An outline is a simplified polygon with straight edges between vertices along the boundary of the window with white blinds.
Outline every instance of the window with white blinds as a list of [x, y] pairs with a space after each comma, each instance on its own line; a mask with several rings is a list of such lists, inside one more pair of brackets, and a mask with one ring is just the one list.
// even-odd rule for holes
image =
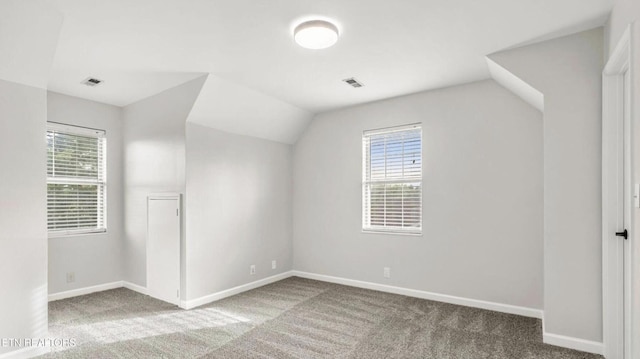
[[48, 231], [50, 236], [102, 232], [106, 231], [106, 140], [104, 131], [52, 123], [48, 123], [47, 130], [47, 185]]
[[381, 231], [403, 233], [421, 233], [422, 215], [422, 135], [421, 126], [417, 124], [363, 132], [363, 231]]

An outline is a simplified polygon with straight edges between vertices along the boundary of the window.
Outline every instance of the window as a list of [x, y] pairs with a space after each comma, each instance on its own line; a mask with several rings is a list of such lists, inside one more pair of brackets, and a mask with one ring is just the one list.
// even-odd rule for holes
[[104, 131], [52, 123], [48, 123], [47, 132], [47, 186], [48, 230], [50, 236], [102, 232], [106, 232], [106, 140]]
[[363, 132], [363, 231], [382, 231], [398, 233], [421, 233], [422, 211], [422, 132], [419, 124]]

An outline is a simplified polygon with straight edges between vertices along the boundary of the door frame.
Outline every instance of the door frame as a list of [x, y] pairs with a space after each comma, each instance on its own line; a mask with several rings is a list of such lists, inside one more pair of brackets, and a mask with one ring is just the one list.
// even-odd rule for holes
[[[632, 311], [631, 284], [631, 252], [629, 245], [634, 239], [634, 210], [632, 199], [634, 176], [634, 146], [633, 142], [634, 124], [634, 78], [633, 23], [627, 28], [606, 65], [603, 72], [602, 165], [602, 243], [603, 255], [602, 259], [603, 299], [603, 351], [606, 359], [631, 359], [632, 331], [631, 315]], [[625, 116], [624, 102], [625, 88], [624, 74], [628, 71], [631, 81], [628, 87], [630, 101], [629, 106], [629, 116]], [[622, 231], [619, 211], [623, 207], [624, 217], [624, 224], [629, 233], [629, 241], [614, 236], [616, 231]], [[622, 179], [624, 197], [620, 199], [618, 185]], [[620, 163], [623, 166], [623, 178], [618, 177]], [[618, 163], [622, 151], [624, 162]], [[621, 139], [625, 146], [619, 147]]]

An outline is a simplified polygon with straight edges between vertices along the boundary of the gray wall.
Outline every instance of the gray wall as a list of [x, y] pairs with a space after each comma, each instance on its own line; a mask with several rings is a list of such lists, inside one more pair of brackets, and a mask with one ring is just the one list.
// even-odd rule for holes
[[[291, 166], [292, 146], [256, 138], [232, 134], [189, 123], [187, 127], [187, 167], [186, 198], [187, 295], [190, 300], [291, 270], [292, 204], [292, 170]], [[249, 266], [256, 264], [256, 275], [249, 275]], [[272, 270], [271, 260], [277, 260], [277, 268]]]
[[[124, 165], [125, 239], [124, 245], [125, 261], [125, 272], [124, 279], [135, 284], [146, 287], [146, 251], [147, 197], [150, 193], [169, 192], [185, 193], [185, 122], [204, 81], [204, 77], [191, 81], [125, 107], [123, 111], [124, 137]], [[184, 287], [180, 290], [184, 293]]]
[[545, 331], [549, 333], [598, 342], [602, 342], [602, 314], [601, 173], [601, 77], [603, 66], [602, 27], [573, 35], [499, 53], [490, 56], [493, 60], [543, 93], [545, 101], [544, 124], [544, 286]]
[[[0, 80], [0, 131], [3, 135], [0, 145], [0, 202], [0, 281], [2, 285], [2, 291], [0, 295], [0, 338], [42, 338], [47, 336], [47, 248], [46, 203], [46, 90]], [[17, 348], [0, 347], [0, 355]]]
[[[55, 237], [49, 239], [49, 269], [48, 273], [50, 294], [123, 280], [123, 224], [124, 214], [123, 209], [122, 162], [122, 112], [121, 108], [48, 91], [47, 98], [48, 121], [63, 123], [105, 130], [107, 139], [107, 233], [75, 236]], [[75, 272], [75, 283], [66, 283], [66, 272]]]
[[[294, 269], [309, 272], [537, 309], [543, 307], [542, 228], [542, 114], [491, 80], [397, 98], [318, 115], [294, 148]], [[416, 122], [423, 123], [423, 236], [370, 234], [361, 232], [362, 131]], [[382, 278], [384, 266], [391, 267], [391, 279]]]

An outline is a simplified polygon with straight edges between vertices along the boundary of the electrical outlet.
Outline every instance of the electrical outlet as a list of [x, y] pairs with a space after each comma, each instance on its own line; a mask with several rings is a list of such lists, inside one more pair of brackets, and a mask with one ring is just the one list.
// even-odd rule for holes
[[71, 283], [75, 282], [75, 273], [73, 272], [68, 272], [66, 275], [66, 281], [67, 283]]
[[276, 269], [277, 268], [277, 264], [276, 260], [272, 260], [272, 269]]
[[250, 275], [255, 275], [256, 273], [256, 267], [255, 265], [251, 265], [250, 268]]
[[386, 278], [390, 278], [391, 276], [391, 271], [389, 267], [384, 267], [383, 270], [383, 276]]

